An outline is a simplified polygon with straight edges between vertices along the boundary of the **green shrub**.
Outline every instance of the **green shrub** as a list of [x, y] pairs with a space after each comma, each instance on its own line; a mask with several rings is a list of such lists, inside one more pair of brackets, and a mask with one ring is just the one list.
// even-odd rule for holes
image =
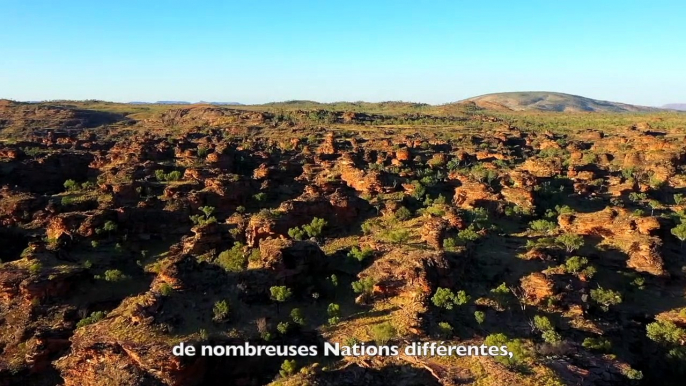
[[583, 347], [591, 350], [603, 352], [610, 352], [612, 347], [610, 341], [604, 338], [600, 337], [596, 338], [592, 337], [585, 338], [582, 344]]
[[113, 269], [105, 271], [104, 276], [104, 280], [108, 281], [109, 282], [119, 282], [128, 279], [128, 276], [126, 275], [121, 271], [117, 269]]
[[536, 328], [537, 329], [542, 332], [543, 332], [555, 329], [549, 319], [545, 316], [534, 315], [534, 324]]
[[230, 309], [227, 300], [216, 301], [213, 307], [213, 321], [224, 321], [228, 318]]
[[372, 233], [375, 227], [373, 223], [373, 221], [368, 220], [364, 222], [363, 222], [361, 226], [361, 231], [362, 229], [363, 234], [368, 235]]
[[352, 288], [355, 293], [364, 294], [369, 294], [372, 292], [375, 282], [374, 278], [370, 277], [367, 277], [351, 283]]
[[578, 256], [573, 256], [568, 258], [565, 264], [565, 271], [568, 273], [579, 273], [588, 263], [587, 258]]
[[557, 227], [557, 223], [543, 219], [533, 220], [535, 221], [530, 222], [529, 226], [531, 230], [538, 232], [542, 232], [548, 234], [552, 233]]
[[293, 227], [295, 228], [290, 228], [288, 231], [288, 235], [294, 239], [299, 241], [304, 240], [304, 239], [306, 235], [305, 231], [297, 227]]
[[454, 294], [450, 289], [446, 288], [439, 287], [431, 299], [433, 304], [439, 308], [443, 308], [448, 310], [452, 310], [456, 306], [462, 305], [467, 303], [470, 299], [466, 292], [461, 290]]
[[270, 289], [271, 299], [275, 301], [277, 306], [277, 313], [279, 312], [279, 308], [281, 303], [286, 302], [292, 295], [291, 289], [285, 286], [271, 286]]
[[293, 321], [295, 323], [302, 326], [306, 323], [305, 317], [302, 312], [300, 308], [293, 308], [290, 313], [291, 318]]
[[92, 312], [91, 315], [82, 319], [77, 323], [76, 327], [79, 328], [98, 322], [100, 320], [104, 319], [106, 315], [106, 313], [102, 311], [95, 311], [97, 312]]
[[286, 377], [290, 376], [296, 373], [297, 369], [297, 365], [295, 360], [290, 360], [286, 359], [282, 364], [279, 372], [280, 376], [285, 378]]
[[261, 203], [262, 202], [266, 201], [267, 197], [267, 194], [263, 192], [261, 192], [254, 195], [253, 196], [253, 197], [256, 201]]
[[453, 335], [453, 328], [449, 323], [445, 322], [440, 322], [438, 325], [439, 332], [440, 336], [444, 338], [445, 339], [450, 339]]
[[290, 323], [288, 322], [279, 322], [277, 325], [277, 331], [283, 335], [285, 335], [288, 331], [290, 327]]
[[398, 244], [405, 243], [409, 239], [410, 233], [408, 230], [402, 229], [398, 229], [396, 230], [392, 230], [387, 232], [385, 236], [385, 239], [390, 242]]
[[65, 181], [63, 185], [66, 190], [66, 191], [70, 192], [79, 190], [80, 189], [80, 185], [75, 181], [71, 179], [69, 179]]
[[482, 311], [475, 311], [474, 314], [475, 319], [478, 324], [480, 325], [484, 323], [485, 319], [485, 313]]
[[77, 198], [68, 196], [65, 196], [61, 198], [61, 206], [65, 207], [73, 204], [78, 202]]
[[182, 176], [180, 171], [174, 170], [166, 175], [166, 180], [169, 181], [178, 181], [180, 180]]
[[205, 158], [209, 153], [209, 149], [203, 146], [198, 146], [197, 149], [197, 154], [199, 158]]
[[512, 357], [506, 356], [494, 356], [493, 359], [510, 368], [515, 368], [520, 365], [528, 358], [529, 354], [521, 340], [517, 339], [513, 340], [509, 340], [506, 335], [500, 333], [496, 334], [492, 334], [486, 337], [483, 343], [488, 346], [507, 346], [508, 351], [512, 353]]
[[464, 242], [465, 243], [469, 242], [473, 242], [477, 240], [481, 237], [477, 232], [470, 228], [468, 228], [458, 232], [458, 238]]
[[353, 258], [358, 261], [361, 262], [368, 258], [372, 256], [374, 252], [372, 248], [365, 247], [361, 249], [357, 247], [352, 247], [351, 251], [347, 254], [348, 257]]
[[247, 264], [247, 256], [244, 251], [244, 245], [239, 242], [235, 242], [232, 248], [229, 250], [224, 251], [220, 253], [216, 260], [216, 263], [228, 272], [241, 272], [246, 268]]
[[639, 380], [643, 379], [643, 374], [641, 371], [632, 368], [625, 370], [623, 373], [628, 379], [633, 380]]
[[375, 342], [379, 345], [384, 345], [397, 336], [397, 331], [395, 327], [389, 322], [385, 322], [373, 326], [371, 330], [371, 334]]
[[162, 283], [164, 284], [160, 285], [159, 291], [162, 296], [170, 296], [173, 292], [173, 288], [170, 284], [166, 283]]
[[401, 221], [405, 221], [410, 219], [411, 217], [412, 219], [412, 214], [410, 210], [403, 206], [402, 206], [394, 213], [394, 217], [399, 220]]
[[599, 304], [604, 311], [608, 310], [610, 306], [619, 304], [623, 301], [621, 295], [619, 292], [599, 287], [600, 288], [590, 290], [590, 294], [592, 299]]
[[555, 345], [561, 342], [562, 338], [559, 333], [551, 329], [552, 330], [547, 330], [542, 333], [542, 337], [545, 342], [551, 344]]
[[678, 326], [674, 323], [670, 321], [659, 321], [648, 324], [646, 327], [647, 337], [650, 339], [658, 343], [665, 344], [679, 344], [686, 339], [686, 330]]
[[103, 227], [103, 230], [109, 233], [116, 232], [118, 228], [118, 225], [114, 222], [110, 220], [106, 221]]
[[683, 248], [683, 242], [686, 241], [686, 222], [683, 222], [671, 230], [671, 233], [681, 241]]
[[557, 243], [563, 245], [568, 253], [570, 253], [581, 248], [584, 244], [584, 240], [582, 236], [575, 234], [569, 233], [558, 236], [555, 240]]
[[36, 275], [40, 273], [42, 271], [43, 265], [39, 262], [35, 262], [31, 264], [28, 269], [29, 271], [32, 275]]
[[324, 227], [328, 224], [326, 220], [319, 218], [315, 217], [311, 222], [311, 223], [302, 227], [309, 237], [317, 238], [317, 237], [321, 236]]

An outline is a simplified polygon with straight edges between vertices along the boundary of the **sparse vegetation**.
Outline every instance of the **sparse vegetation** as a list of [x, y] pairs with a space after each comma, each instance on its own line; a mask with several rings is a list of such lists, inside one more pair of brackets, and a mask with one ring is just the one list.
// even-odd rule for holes
[[[0, 287], [6, 288], [0, 318], [6, 333], [0, 333], [1, 361], [12, 362], [8, 382], [20, 383], [35, 368], [30, 359], [42, 356], [41, 335], [44, 327], [59, 328], [59, 339], [72, 342], [65, 360], [61, 348], [50, 355], [50, 364], [69, 385], [82, 370], [96, 384], [105, 370], [128, 368], [124, 357], [107, 353], [113, 341], [140, 358], [140, 372], [163, 382], [184, 382], [162, 367], [153, 371], [146, 367], [151, 348], [194, 342], [253, 341], [278, 345], [307, 344], [314, 339], [349, 344], [405, 344], [410, 336], [418, 341], [447, 340], [469, 344], [506, 345], [514, 355], [477, 358], [426, 356], [415, 364], [398, 362], [382, 370], [375, 360], [353, 368], [335, 358], [302, 362], [262, 363], [266, 379], [245, 379], [245, 383], [316, 384], [350, 374], [393, 384], [431, 384], [432, 372], [458, 368], [464, 382], [478, 384], [558, 385], [568, 381], [559, 370], [568, 363], [589, 382], [600, 373], [607, 384], [677, 384], [686, 372], [686, 310], [678, 295], [683, 293], [682, 243], [686, 241], [684, 183], [683, 116], [675, 113], [617, 114], [555, 114], [547, 112], [494, 111], [469, 103], [435, 106], [400, 102], [320, 104], [300, 101], [253, 106], [170, 106], [54, 101], [50, 105], [78, 115], [115, 111], [128, 121], [54, 132], [50, 140], [38, 129], [8, 130], [7, 120], [0, 116], [0, 136], [20, 135], [2, 144], [2, 190]], [[47, 105], [0, 101], [0, 109], [19, 109], [29, 115]], [[136, 383], [127, 375], [116, 382]], [[97, 367], [83, 358], [98, 357]]]

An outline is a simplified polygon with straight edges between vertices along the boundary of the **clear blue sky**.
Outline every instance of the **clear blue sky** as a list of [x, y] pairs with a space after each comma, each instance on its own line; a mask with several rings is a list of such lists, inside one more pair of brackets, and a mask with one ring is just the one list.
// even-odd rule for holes
[[0, 97], [21, 100], [69, 99], [100, 99], [117, 101], [196, 100], [256, 103], [293, 99], [373, 101], [398, 100], [444, 103], [491, 92], [534, 90], [559, 91], [601, 99], [648, 105], [686, 101], [686, 0], [512, 1], [426, 1], [382, 0], [176, 1], [128, 0], [106, 1], [0, 0]]

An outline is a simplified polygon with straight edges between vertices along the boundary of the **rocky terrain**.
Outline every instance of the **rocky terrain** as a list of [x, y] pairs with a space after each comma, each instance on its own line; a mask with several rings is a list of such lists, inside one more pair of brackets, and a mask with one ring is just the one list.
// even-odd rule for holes
[[[686, 115], [672, 112], [641, 114], [535, 114], [490, 109], [479, 101], [444, 107], [395, 103], [304, 106], [300, 103], [258, 106], [209, 106], [120, 105], [95, 101], [30, 104], [0, 101], [0, 380], [0, 385], [627, 385], [679, 385], [686, 374], [686, 263], [683, 242], [686, 238]], [[176, 343], [229, 345], [245, 343], [321, 345], [325, 342], [409, 345], [412, 341], [442, 341], [457, 344], [507, 345], [514, 357], [403, 356], [320, 357], [174, 357], [171, 350]]]

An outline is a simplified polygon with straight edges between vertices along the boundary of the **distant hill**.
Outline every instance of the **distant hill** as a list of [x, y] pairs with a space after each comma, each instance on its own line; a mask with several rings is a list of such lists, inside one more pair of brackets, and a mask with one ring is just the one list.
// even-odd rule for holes
[[195, 104], [206, 104], [220, 106], [230, 105], [229, 106], [243, 105], [242, 103], [236, 102], [212, 102], [200, 101]]
[[193, 103], [186, 101], [161, 101], [151, 102], [131, 101], [133, 102], [128, 102], [129, 104], [140, 105], [160, 104], [161, 105], [179, 105], [202, 104], [206, 104], [219, 106], [230, 105], [243, 105], [242, 103], [236, 102], [211, 102], [201, 101]]
[[674, 104], [667, 104], [662, 107], [665, 109], [675, 110], [682, 111], [686, 111], [686, 103], [678, 103]]
[[143, 102], [136, 101], [132, 102], [129, 102], [129, 104], [143, 105], [150, 104], [154, 104], [173, 105], [186, 105], [191, 104], [191, 102], [183, 101], [165, 101], [147, 102]]
[[479, 107], [495, 110], [528, 111], [577, 112], [640, 112], [659, 111], [659, 108], [639, 106], [621, 103], [598, 100], [575, 95], [552, 92], [508, 92], [500, 93], [488, 94], [467, 99], [458, 103], [473, 102]]

